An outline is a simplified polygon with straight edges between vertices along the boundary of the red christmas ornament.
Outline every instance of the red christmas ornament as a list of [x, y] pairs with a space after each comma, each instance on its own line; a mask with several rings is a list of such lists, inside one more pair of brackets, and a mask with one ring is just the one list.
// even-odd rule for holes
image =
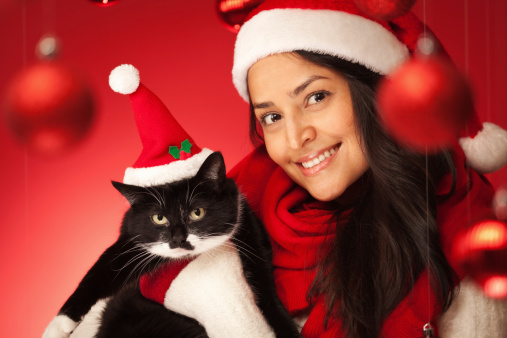
[[499, 299], [507, 298], [507, 224], [503, 222], [495, 220], [491, 220], [478, 223], [466, 231], [461, 233], [456, 239], [453, 245], [453, 257], [469, 274], [481, 287], [487, 296]]
[[367, 15], [373, 18], [377, 19], [388, 20], [388, 21], [401, 16], [408, 12], [417, 0], [355, 0], [356, 4], [361, 11]]
[[226, 27], [234, 32], [238, 32], [241, 26], [251, 11], [265, 0], [217, 0], [216, 5], [219, 17], [221, 21]]
[[420, 152], [433, 152], [447, 146], [456, 141], [460, 131], [465, 125], [469, 116], [471, 115], [473, 106], [470, 89], [465, 79], [451, 63], [436, 56], [430, 56], [411, 59], [382, 81], [379, 87], [378, 96], [378, 106], [380, 118], [395, 140], [401, 144]]
[[5, 106], [7, 121], [10, 128], [16, 137], [32, 151], [44, 155], [57, 155], [82, 139], [86, 134], [92, 122], [94, 105], [92, 96], [87, 86], [69, 69], [54, 61], [48, 61], [35, 64], [25, 69], [15, 77], [8, 88]]
[[95, 5], [99, 7], [109, 7], [114, 5], [118, 3], [118, 0], [88, 0], [90, 1]]

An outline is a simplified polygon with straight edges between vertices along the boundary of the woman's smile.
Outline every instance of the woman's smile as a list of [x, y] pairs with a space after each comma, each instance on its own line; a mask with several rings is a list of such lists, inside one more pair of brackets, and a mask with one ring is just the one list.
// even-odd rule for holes
[[296, 162], [297, 165], [301, 167], [302, 173], [306, 176], [310, 176], [315, 174], [326, 168], [331, 163], [334, 158], [334, 156], [339, 150], [341, 143], [331, 147], [323, 151], [316, 152], [313, 154], [305, 157]]

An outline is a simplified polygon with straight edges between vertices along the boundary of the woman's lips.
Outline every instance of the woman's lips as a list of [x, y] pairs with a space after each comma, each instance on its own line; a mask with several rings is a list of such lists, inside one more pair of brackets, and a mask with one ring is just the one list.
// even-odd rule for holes
[[302, 170], [302, 171], [305, 176], [312, 175], [328, 166], [336, 153], [339, 150], [341, 143], [337, 145], [330, 148], [326, 150], [306, 161], [300, 162], [298, 164]]

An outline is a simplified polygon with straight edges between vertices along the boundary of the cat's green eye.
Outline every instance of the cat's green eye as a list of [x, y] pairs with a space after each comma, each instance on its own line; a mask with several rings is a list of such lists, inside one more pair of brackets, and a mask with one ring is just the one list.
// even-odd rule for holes
[[152, 216], [152, 220], [155, 224], [160, 225], [168, 224], [169, 223], [166, 217], [162, 215], [158, 214]]
[[203, 208], [196, 208], [190, 212], [190, 218], [193, 220], [199, 220], [203, 218], [205, 213], [205, 212]]

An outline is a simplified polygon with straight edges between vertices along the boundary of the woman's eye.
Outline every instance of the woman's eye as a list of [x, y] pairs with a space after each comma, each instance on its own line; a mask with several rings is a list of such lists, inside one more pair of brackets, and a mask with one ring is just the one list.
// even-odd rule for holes
[[325, 98], [327, 95], [327, 93], [323, 92], [320, 92], [313, 94], [309, 97], [308, 101], [308, 105], [310, 105], [318, 103], [325, 99]]
[[267, 114], [262, 116], [261, 121], [262, 124], [266, 125], [270, 125], [276, 122], [281, 119], [281, 115], [279, 114], [273, 113], [269, 113]]
[[205, 212], [203, 208], [196, 208], [190, 212], [190, 218], [193, 220], [199, 220], [203, 218], [205, 213]]
[[151, 216], [152, 221], [156, 224], [158, 225], [162, 225], [167, 224], [169, 223], [166, 217], [162, 215], [158, 214]]

